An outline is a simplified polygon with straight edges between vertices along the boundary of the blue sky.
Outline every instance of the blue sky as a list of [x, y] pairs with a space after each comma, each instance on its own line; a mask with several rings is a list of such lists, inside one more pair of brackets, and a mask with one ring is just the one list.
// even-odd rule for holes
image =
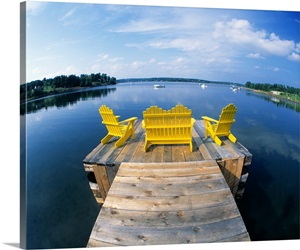
[[243, 83], [250, 81], [254, 83], [279, 83], [296, 87], [300, 87], [300, 16], [299, 11], [272, 11], [205, 8], [149, 6], [74, 3], [36, 2], [27, 2], [26, 39], [26, 81], [55, 77], [59, 75], [105, 73], [118, 79], [140, 77], [182, 77]]

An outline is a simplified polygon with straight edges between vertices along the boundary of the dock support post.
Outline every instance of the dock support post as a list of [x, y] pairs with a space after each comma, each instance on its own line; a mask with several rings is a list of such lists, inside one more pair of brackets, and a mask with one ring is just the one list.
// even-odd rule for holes
[[108, 191], [110, 187], [110, 183], [109, 183], [106, 171], [105, 165], [93, 165], [93, 168], [96, 180], [99, 187], [99, 190], [104, 201], [107, 195]]

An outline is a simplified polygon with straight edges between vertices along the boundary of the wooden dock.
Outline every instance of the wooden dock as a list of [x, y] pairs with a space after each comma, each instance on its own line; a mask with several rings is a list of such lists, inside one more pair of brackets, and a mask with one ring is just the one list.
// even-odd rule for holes
[[122, 147], [115, 149], [113, 141], [105, 145], [99, 144], [83, 161], [84, 167], [87, 172], [94, 174], [95, 180], [90, 181], [91, 188], [98, 203], [103, 204], [90, 236], [88, 247], [150, 245], [198, 243], [203, 242], [238, 241], [250, 240], [249, 236], [234, 199], [239, 193], [240, 182], [246, 179], [242, 177], [247, 175], [247, 169], [251, 162], [252, 156], [246, 148], [238, 142], [234, 144], [227, 139], [222, 138], [224, 142], [222, 146], [218, 146], [209, 138], [204, 139], [204, 125], [202, 120], [196, 121], [193, 130], [193, 153], [189, 149], [189, 145], [152, 145], [145, 154], [143, 150], [145, 133], [140, 120], [135, 123], [135, 140], [129, 139]]

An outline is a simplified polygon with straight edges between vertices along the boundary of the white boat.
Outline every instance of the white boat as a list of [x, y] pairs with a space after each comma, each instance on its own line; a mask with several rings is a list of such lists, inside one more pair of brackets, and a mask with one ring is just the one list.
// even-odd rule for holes
[[155, 83], [154, 88], [165, 88], [165, 85], [156, 84]]
[[207, 86], [208, 85], [202, 84], [200, 85], [202, 89], [205, 89]]

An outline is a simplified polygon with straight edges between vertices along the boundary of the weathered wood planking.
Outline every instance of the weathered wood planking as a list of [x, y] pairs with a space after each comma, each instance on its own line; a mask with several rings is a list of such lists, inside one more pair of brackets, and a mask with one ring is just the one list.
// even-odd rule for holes
[[185, 163], [121, 163], [118, 172], [95, 223], [87, 247], [150, 245], [175, 244], [228, 241], [241, 241], [250, 240], [249, 236], [236, 204], [228, 186], [215, 160], [205, 160]]
[[190, 152], [188, 145], [152, 145], [145, 154], [144, 149], [144, 144], [145, 132], [142, 128], [140, 119], [135, 124], [135, 140], [128, 139], [123, 146], [118, 148], [114, 148], [114, 138], [107, 144], [103, 145], [100, 143], [91, 153], [87, 155], [83, 162], [85, 170], [93, 172], [96, 167], [101, 168], [102, 177], [106, 175], [102, 173], [104, 165], [106, 172], [107, 180], [102, 180], [98, 185], [106, 190], [97, 193], [105, 193], [113, 182], [119, 167], [122, 162], [151, 163], [178, 162], [182, 164], [185, 162], [192, 162], [212, 159], [216, 160], [234, 196], [235, 195], [239, 184], [241, 175], [247, 173], [247, 167], [251, 162], [252, 156], [246, 148], [238, 142], [234, 144], [226, 138], [222, 138], [223, 142], [223, 146], [219, 146], [209, 137], [204, 139], [204, 124], [203, 120], [197, 120], [193, 128], [192, 134], [193, 140], [193, 152]]

